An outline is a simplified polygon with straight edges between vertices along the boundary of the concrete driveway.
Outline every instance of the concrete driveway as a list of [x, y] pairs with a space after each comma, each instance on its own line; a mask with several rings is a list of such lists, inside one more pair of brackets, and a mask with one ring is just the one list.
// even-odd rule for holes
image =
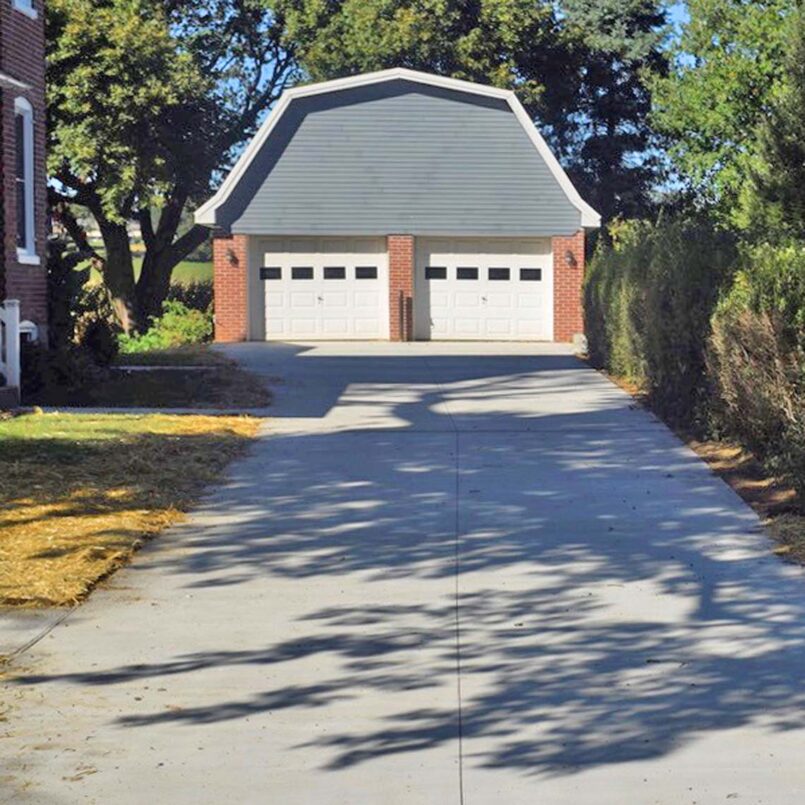
[[12, 802], [219, 803], [438, 803], [644, 804], [649, 803], [801, 803], [805, 797], [805, 580], [801, 571], [774, 558], [752, 512], [660, 424], [614, 386], [557, 347], [428, 344], [276, 345], [233, 346], [231, 353], [265, 376], [276, 391], [275, 416], [254, 448], [184, 526], [172, 530], [18, 660], [5, 688], [0, 788]]

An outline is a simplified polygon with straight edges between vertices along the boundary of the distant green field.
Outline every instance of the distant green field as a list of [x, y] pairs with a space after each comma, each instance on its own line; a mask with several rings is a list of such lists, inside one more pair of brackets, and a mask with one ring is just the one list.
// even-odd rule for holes
[[[173, 269], [172, 281], [181, 284], [186, 284], [199, 281], [211, 280], [213, 276], [213, 268], [211, 262], [200, 262], [182, 261]], [[133, 257], [135, 276], [138, 278], [143, 258]], [[101, 279], [99, 273], [93, 270], [90, 277], [90, 283], [98, 283]]]

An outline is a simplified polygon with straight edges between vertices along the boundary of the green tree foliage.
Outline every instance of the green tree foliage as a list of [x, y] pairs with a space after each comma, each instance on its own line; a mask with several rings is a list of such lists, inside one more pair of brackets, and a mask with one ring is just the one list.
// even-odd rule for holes
[[[552, 126], [563, 162], [570, 167], [573, 180], [583, 191], [583, 196], [609, 219], [616, 215], [627, 218], [646, 215], [652, 207], [655, 188], [665, 166], [660, 154], [665, 145], [650, 124], [651, 96], [647, 81], [648, 76], [662, 77], [667, 74], [667, 55], [663, 45], [666, 35], [664, 3], [641, 0], [565, 0], [562, 5], [575, 59], [575, 75], [570, 83], [573, 93], [567, 106], [556, 110]], [[560, 84], [566, 80], [560, 63], [545, 80]]]
[[[182, 212], [208, 194], [212, 180], [294, 75], [292, 56], [282, 41], [283, 21], [260, 0], [208, 0], [202, 4], [190, 0], [49, 0], [47, 7], [49, 151], [48, 170], [55, 181], [50, 200], [55, 215], [66, 228], [82, 256], [92, 258], [100, 268], [123, 329], [146, 327], [149, 317], [160, 312], [174, 266], [202, 243], [209, 233], [201, 227], [181, 228]], [[140, 278], [135, 279], [126, 223], [135, 218], [140, 224], [146, 249]], [[88, 210], [101, 230], [105, 252], [95, 252], [73, 210], [76, 204]], [[151, 208], [159, 210], [153, 221]]]
[[654, 99], [653, 121], [672, 143], [671, 154], [681, 178], [693, 188], [700, 202], [717, 204], [722, 215], [733, 222], [741, 221], [742, 197], [747, 190], [751, 167], [758, 164], [757, 127], [767, 114], [784, 78], [788, 22], [797, 0], [689, 0], [687, 7], [689, 18], [673, 48], [672, 68], [668, 77], [648, 76]]
[[514, 89], [548, 138], [585, 198], [607, 218], [617, 214], [632, 216], [646, 211], [657, 169], [651, 155], [656, 143], [647, 122], [651, 98], [642, 78], [644, 71], [663, 73], [664, 4], [653, 0], [565, 0], [559, 4], [542, 0], [479, 0], [470, 4], [462, 0], [276, 0], [273, 5], [287, 21], [288, 35], [307, 75], [314, 81], [398, 66]]
[[754, 229], [770, 233], [776, 232], [805, 239], [805, 13], [801, 11], [792, 19], [790, 48], [786, 62], [786, 79], [778, 94], [772, 99], [769, 117], [761, 124], [758, 147], [758, 165], [752, 175], [754, 193], [750, 193], [747, 205], [747, 221]]

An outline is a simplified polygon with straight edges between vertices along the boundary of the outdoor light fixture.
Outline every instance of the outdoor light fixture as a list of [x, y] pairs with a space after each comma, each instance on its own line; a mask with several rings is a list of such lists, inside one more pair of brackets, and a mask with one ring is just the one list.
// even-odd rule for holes
[[575, 255], [573, 251], [569, 249], [567, 249], [565, 254], [565, 258], [568, 265], [571, 269], [576, 269], [578, 266], [578, 262]]
[[230, 265], [235, 266], [238, 262], [237, 256], [232, 248], [227, 248], [227, 257]]

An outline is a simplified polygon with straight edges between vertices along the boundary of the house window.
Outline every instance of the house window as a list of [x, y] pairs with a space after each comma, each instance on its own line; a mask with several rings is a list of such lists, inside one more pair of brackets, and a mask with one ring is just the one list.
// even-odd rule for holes
[[34, 0], [12, 0], [12, 4], [14, 8], [30, 17], [35, 19], [37, 16], [37, 12], [34, 6]]
[[16, 234], [17, 256], [21, 263], [38, 263], [35, 244], [34, 200], [34, 151], [33, 128], [33, 110], [31, 105], [25, 98], [16, 98], [15, 103], [15, 169], [14, 173], [15, 185], [15, 206], [17, 223]]

